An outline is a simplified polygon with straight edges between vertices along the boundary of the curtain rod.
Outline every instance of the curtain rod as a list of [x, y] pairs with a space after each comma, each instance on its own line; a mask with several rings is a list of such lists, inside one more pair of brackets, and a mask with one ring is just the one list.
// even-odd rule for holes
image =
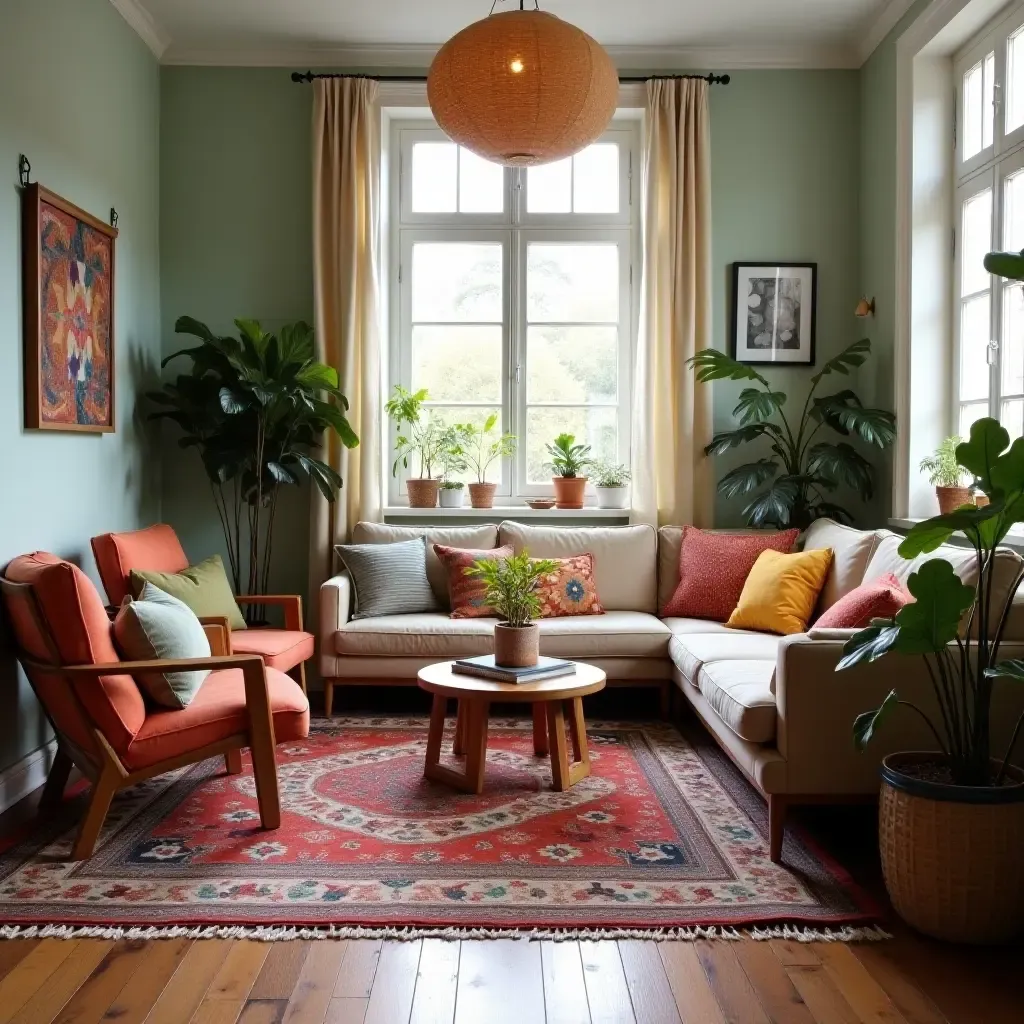
[[[333, 73], [315, 73], [307, 70], [306, 72], [291, 72], [291, 81], [295, 83], [309, 83], [318, 79], [352, 78], [359, 79], [368, 79], [383, 82], [416, 83], [426, 81], [426, 75], [376, 75]], [[643, 83], [657, 78], [672, 79], [697, 79], [706, 81], [711, 85], [728, 85], [730, 81], [730, 74], [718, 75], [710, 74], [704, 75], [689, 74], [667, 75], [632, 76], [619, 77], [619, 81], [624, 84]]]

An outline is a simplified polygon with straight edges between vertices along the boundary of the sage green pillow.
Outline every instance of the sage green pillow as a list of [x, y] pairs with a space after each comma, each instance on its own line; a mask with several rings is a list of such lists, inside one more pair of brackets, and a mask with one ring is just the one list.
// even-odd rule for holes
[[178, 573], [164, 573], [149, 571], [132, 570], [130, 576], [131, 593], [138, 598], [144, 584], [148, 582], [187, 605], [197, 617], [225, 616], [232, 631], [246, 629], [246, 623], [236, 602], [220, 556], [215, 555]]
[[[127, 598], [118, 612], [113, 625], [114, 640], [122, 656], [128, 661], [143, 661], [155, 659], [180, 659], [210, 657], [211, 647], [199, 619], [186, 604], [147, 582], [143, 584], [138, 600]], [[153, 702], [163, 707], [181, 709], [188, 706], [210, 672], [206, 669], [140, 673], [135, 678], [138, 685]]]

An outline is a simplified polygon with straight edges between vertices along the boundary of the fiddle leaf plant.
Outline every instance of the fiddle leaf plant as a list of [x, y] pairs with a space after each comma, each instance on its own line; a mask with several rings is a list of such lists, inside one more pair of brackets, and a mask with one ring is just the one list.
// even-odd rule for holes
[[[754, 369], [714, 349], [704, 349], [687, 361], [701, 384], [718, 379], [755, 382], [741, 391], [733, 413], [739, 426], [716, 434], [705, 448], [705, 456], [717, 456], [754, 441], [766, 441], [772, 454], [742, 465], [724, 474], [717, 487], [726, 498], [747, 498], [743, 513], [748, 525], [805, 528], [822, 515], [847, 523], [853, 520], [847, 509], [828, 498], [843, 483], [865, 500], [872, 498], [874, 484], [874, 467], [848, 439], [860, 441], [878, 449], [888, 448], [895, 439], [895, 415], [882, 409], [865, 407], [853, 390], [843, 389], [827, 395], [818, 395], [819, 386], [831, 375], [846, 375], [864, 363], [870, 353], [870, 340], [856, 341], [826, 363], [810, 380], [810, 387], [798, 419], [790, 420], [786, 413], [787, 394], [772, 387], [768, 380]], [[826, 441], [818, 436], [823, 429], [840, 436]]]
[[554, 475], [565, 478], [577, 478], [587, 466], [592, 464], [590, 444], [577, 444], [574, 434], [562, 433], [557, 436], [553, 442], [546, 445], [546, 450], [549, 456]]
[[559, 562], [549, 559], [534, 559], [524, 550], [521, 554], [503, 558], [486, 558], [478, 560], [464, 570], [464, 575], [480, 579], [486, 588], [484, 600], [487, 605], [493, 608], [509, 627], [526, 628], [540, 613], [540, 602], [535, 592], [538, 583], [542, 577], [558, 571]]
[[893, 652], [925, 658], [935, 697], [937, 713], [929, 713], [916, 704], [901, 699], [895, 687], [879, 707], [858, 716], [854, 724], [854, 742], [863, 750], [890, 716], [902, 707], [926, 720], [955, 784], [969, 786], [1000, 785], [1012, 756], [1024, 719], [1018, 720], [998, 771], [993, 776], [990, 725], [993, 688], [998, 679], [1024, 682], [1024, 662], [1018, 659], [1000, 660], [999, 654], [1013, 599], [1024, 578], [1024, 571], [1018, 572], [1006, 594], [994, 599], [995, 550], [1015, 524], [1024, 521], [1024, 438], [1010, 444], [1009, 433], [993, 418], [982, 418], [972, 425], [969, 439], [955, 447], [956, 464], [966, 474], [974, 475], [990, 503], [982, 507], [965, 506], [914, 525], [900, 545], [899, 554], [908, 560], [931, 552], [961, 532], [974, 550], [978, 586], [965, 585], [945, 558], [928, 559], [908, 578], [908, 588], [916, 600], [900, 609], [892, 619], [877, 621], [856, 633], [845, 645], [837, 670], [876, 661]]

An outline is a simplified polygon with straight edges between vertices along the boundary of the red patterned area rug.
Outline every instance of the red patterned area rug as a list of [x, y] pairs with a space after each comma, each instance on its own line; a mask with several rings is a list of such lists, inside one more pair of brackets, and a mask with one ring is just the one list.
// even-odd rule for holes
[[169, 934], [176, 927], [278, 938], [308, 934], [349, 934], [352, 928], [411, 934], [496, 934], [508, 929], [597, 934], [710, 934], [699, 929], [755, 929], [754, 934], [875, 938], [876, 911], [838, 865], [793, 829], [787, 836], [784, 867], [768, 860], [765, 803], [703, 733], [685, 736], [665, 723], [594, 722], [589, 726], [593, 774], [564, 793], [553, 792], [548, 759], [534, 757], [529, 719], [495, 719], [491, 722], [484, 795], [473, 797], [423, 778], [426, 721], [418, 717], [363, 717], [314, 722], [309, 740], [277, 748], [284, 821], [274, 833], [260, 830], [252, 775], [226, 776], [218, 759], [152, 780], [118, 796], [94, 856], [84, 864], [67, 861], [81, 796], [0, 853], [0, 934], [105, 934]]

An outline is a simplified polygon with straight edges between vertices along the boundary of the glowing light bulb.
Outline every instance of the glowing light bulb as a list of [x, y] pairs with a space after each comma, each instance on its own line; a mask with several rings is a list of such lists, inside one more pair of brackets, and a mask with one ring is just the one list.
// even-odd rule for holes
[[510, 70], [515, 74], [521, 73], [524, 69], [524, 63], [520, 58], [516, 57], [510, 63]]

